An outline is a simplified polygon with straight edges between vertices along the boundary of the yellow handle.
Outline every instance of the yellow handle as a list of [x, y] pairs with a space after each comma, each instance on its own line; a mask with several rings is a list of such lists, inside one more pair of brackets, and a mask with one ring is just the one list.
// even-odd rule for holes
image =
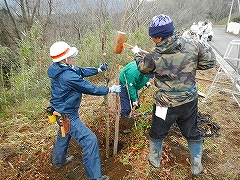
[[52, 115], [50, 116], [49, 114], [48, 118], [50, 123], [55, 123], [57, 118], [56, 115]]
[[[63, 121], [61, 117], [60, 119], [60, 126], [62, 137], [65, 137], [66, 135], [65, 129], [64, 128], [62, 124]], [[54, 110], [53, 115], [57, 116], [61, 116], [61, 114], [59, 112], [55, 111]]]

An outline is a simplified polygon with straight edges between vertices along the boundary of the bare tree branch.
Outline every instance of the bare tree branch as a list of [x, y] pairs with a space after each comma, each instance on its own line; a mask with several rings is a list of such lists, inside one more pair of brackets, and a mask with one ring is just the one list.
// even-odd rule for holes
[[20, 33], [17, 27], [15, 19], [12, 14], [8, 5], [7, 0], [4, 0], [5, 5], [9, 16], [12, 22], [14, 27], [14, 31], [16, 34], [18, 39], [21, 40]]

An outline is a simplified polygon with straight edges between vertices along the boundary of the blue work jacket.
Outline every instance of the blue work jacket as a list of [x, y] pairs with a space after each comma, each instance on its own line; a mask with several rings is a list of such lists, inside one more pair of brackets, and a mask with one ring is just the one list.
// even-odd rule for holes
[[58, 112], [62, 114], [68, 114], [77, 113], [82, 99], [82, 94], [86, 94], [99, 96], [108, 94], [110, 88], [103, 86], [96, 86], [83, 78], [95, 75], [98, 73], [98, 69], [93, 67], [83, 68], [78, 67], [74, 66], [65, 65], [57, 63], [53, 63], [49, 68], [47, 72], [49, 78], [51, 78], [51, 96], [50, 105]]

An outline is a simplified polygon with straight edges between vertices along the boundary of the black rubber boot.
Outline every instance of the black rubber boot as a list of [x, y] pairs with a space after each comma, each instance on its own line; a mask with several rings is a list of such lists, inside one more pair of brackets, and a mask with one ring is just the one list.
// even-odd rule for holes
[[126, 116], [121, 116], [120, 121], [120, 129], [119, 127], [120, 132], [124, 132], [122, 133], [126, 134], [131, 132], [131, 128], [134, 126], [135, 122], [133, 118], [125, 117]]

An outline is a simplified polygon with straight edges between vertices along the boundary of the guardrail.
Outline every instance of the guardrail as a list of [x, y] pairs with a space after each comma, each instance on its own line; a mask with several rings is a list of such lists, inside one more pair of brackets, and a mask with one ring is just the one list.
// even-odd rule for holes
[[[203, 100], [203, 102], [205, 102], [211, 97], [215, 94], [221, 91], [223, 91], [227, 93], [231, 93], [234, 98], [240, 107], [240, 103], [236, 96], [236, 95], [240, 95], [240, 40], [232, 40], [229, 44], [225, 53], [224, 57], [222, 57], [213, 49], [217, 59], [217, 61], [220, 65], [218, 70], [212, 83], [208, 91]], [[232, 51], [234, 47], [236, 47], [238, 51], [237, 57], [232, 57], [233, 54]], [[230, 79], [232, 84], [232, 86], [225, 82], [226, 78]]]

